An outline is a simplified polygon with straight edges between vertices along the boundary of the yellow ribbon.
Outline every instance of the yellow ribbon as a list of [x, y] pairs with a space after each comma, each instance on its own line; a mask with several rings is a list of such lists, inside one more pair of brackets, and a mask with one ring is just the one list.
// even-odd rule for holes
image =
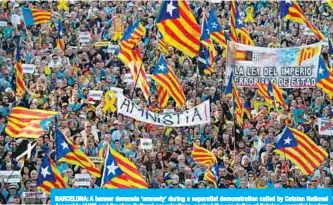
[[116, 99], [116, 93], [113, 91], [109, 91], [105, 93], [104, 98], [104, 102], [105, 104], [103, 108], [104, 113], [106, 113], [109, 109], [109, 111], [114, 112], [116, 111], [115, 103]]
[[59, 0], [59, 2], [57, 6], [58, 10], [64, 10], [68, 11], [69, 9], [67, 4], [68, 4], [67, 0]]
[[255, 21], [253, 15], [253, 10], [254, 10], [253, 6], [248, 7], [246, 8], [246, 12], [245, 23], [249, 22], [254, 23]]

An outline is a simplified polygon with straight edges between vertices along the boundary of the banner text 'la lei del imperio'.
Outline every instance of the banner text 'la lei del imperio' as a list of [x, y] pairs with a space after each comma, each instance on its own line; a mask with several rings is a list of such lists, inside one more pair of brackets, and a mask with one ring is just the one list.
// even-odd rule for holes
[[155, 113], [148, 110], [142, 108], [126, 97], [118, 92], [117, 97], [117, 109], [118, 113], [125, 115], [139, 121], [152, 124], [161, 126], [176, 127], [190, 126], [210, 123], [210, 104], [208, 100], [195, 107], [185, 111], [181, 112], [170, 113], [162, 114]]
[[256, 87], [258, 82], [260, 82], [268, 84], [269, 80], [275, 83], [282, 88], [310, 88], [315, 87], [316, 81], [319, 57], [321, 52], [321, 44], [319, 43], [300, 47], [278, 48], [255, 47], [228, 41], [227, 72], [225, 76], [226, 84], [231, 73], [233, 71], [236, 83], [240, 87]]

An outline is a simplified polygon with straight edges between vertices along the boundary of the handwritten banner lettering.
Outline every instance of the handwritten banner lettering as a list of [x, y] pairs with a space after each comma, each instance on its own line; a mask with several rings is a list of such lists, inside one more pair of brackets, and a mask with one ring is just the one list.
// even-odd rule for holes
[[137, 120], [143, 122], [161, 126], [176, 127], [190, 126], [203, 124], [210, 123], [210, 105], [208, 100], [195, 107], [180, 113], [175, 112], [175, 113], [160, 114], [148, 111], [142, 108], [138, 105], [130, 100], [120, 93], [118, 91], [117, 96], [117, 109], [118, 113], [119, 113]]

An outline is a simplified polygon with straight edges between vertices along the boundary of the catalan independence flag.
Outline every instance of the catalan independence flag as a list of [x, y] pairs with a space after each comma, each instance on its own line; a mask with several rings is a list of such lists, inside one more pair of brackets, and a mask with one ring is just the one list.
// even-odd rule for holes
[[29, 138], [37, 138], [44, 134], [45, 134], [45, 132], [43, 128], [43, 122], [45, 121], [49, 121], [50, 118], [54, 117], [57, 113], [58, 112], [42, 110], [34, 109], [29, 109], [22, 107], [14, 107], [9, 114], [8, 122], [6, 127], [5, 130], [7, 134], [11, 137], [16, 138], [20, 137]]
[[270, 80], [267, 87], [267, 93], [272, 101], [273, 102], [274, 110], [277, 110], [276, 103], [273, 90], [272, 82]]
[[332, 10], [333, 8], [333, 0], [325, 0], [325, 1], [331, 8]]
[[305, 17], [301, 8], [297, 2], [296, 0], [290, 0], [286, 1], [284, 0], [280, 2], [280, 11], [281, 19], [287, 20], [291, 20], [298, 23], [305, 24], [309, 27], [319, 40], [325, 40], [325, 37], [317, 27]]
[[15, 78], [16, 94], [22, 97], [25, 92], [25, 84], [23, 78], [23, 70], [21, 62], [20, 49], [20, 39], [21, 38], [17, 37], [16, 48], [16, 52], [14, 65], [15, 71]]
[[328, 70], [328, 68], [325, 63], [324, 59], [320, 57], [319, 62], [319, 66], [317, 75], [316, 84], [317, 87], [322, 89], [322, 91], [328, 95], [331, 99], [333, 96], [333, 75], [332, 71]]
[[101, 172], [89, 158], [86, 154], [83, 153], [80, 149], [75, 147], [59, 130], [56, 130], [56, 158], [57, 158], [59, 162], [64, 162], [69, 164], [76, 165], [85, 169], [92, 175], [96, 177], [100, 177], [101, 173]]
[[170, 45], [176, 48], [192, 58], [198, 55], [200, 46], [200, 27], [197, 23], [195, 18], [190, 9], [186, 1], [178, 0], [169, 0], [165, 1], [162, 1], [160, 8], [159, 13], [156, 20], [156, 24], [160, 32], [163, 36], [166, 42]]
[[120, 41], [120, 47], [128, 49], [132, 49], [136, 46], [137, 46], [139, 42], [145, 34], [146, 32], [146, 30], [142, 24], [137, 20], [135, 24], [132, 24], [132, 22], [124, 33], [124, 35]]
[[35, 9], [26, 8], [22, 8], [22, 14], [24, 22], [25, 25], [28, 26], [38, 25], [43, 23], [47, 23], [50, 21], [51, 17], [51, 12]]
[[145, 69], [143, 64], [141, 55], [137, 47], [136, 47], [132, 49], [127, 49], [126, 47], [122, 47], [122, 48], [116, 50], [115, 54], [123, 63], [125, 65], [129, 68], [132, 75], [132, 78], [135, 83], [137, 80], [137, 85], [142, 91], [147, 101], [149, 100], [150, 93], [150, 89], [147, 81], [147, 77]]
[[222, 27], [219, 22], [217, 18], [216, 13], [214, 10], [210, 10], [209, 14], [208, 23], [208, 27], [210, 32], [210, 36], [212, 40], [219, 44], [224, 48], [227, 48], [227, 40], [229, 39], [226, 39], [225, 33], [222, 28]]
[[185, 94], [183, 92], [182, 87], [177, 78], [172, 68], [167, 63], [163, 55], [160, 55], [160, 57], [157, 64], [156, 65], [151, 77], [156, 83], [166, 89], [170, 95], [175, 101], [177, 105], [178, 108], [182, 107], [186, 100]]
[[282, 156], [284, 156], [294, 164], [297, 165], [304, 175], [311, 175], [324, 161], [328, 156], [327, 152], [322, 148], [317, 145], [305, 134], [295, 129], [288, 127], [286, 127], [282, 133], [278, 136], [275, 144], [276, 152]]
[[301, 66], [303, 62], [307, 60], [312, 58], [319, 53], [320, 53], [321, 47], [319, 46], [313, 46], [309, 47], [303, 47], [301, 50], [297, 59], [297, 62], [298, 66]]
[[237, 86], [235, 81], [233, 72], [232, 72], [229, 78], [229, 81], [226, 89], [225, 94], [227, 97], [232, 97], [233, 101], [233, 112], [235, 120], [237, 121], [239, 125], [242, 125], [243, 123], [243, 119], [244, 113], [243, 106]]
[[197, 58], [197, 62], [200, 75], [206, 74], [207, 75], [211, 75], [214, 71], [214, 63], [215, 65], [213, 53], [208, 50], [208, 49], [205, 45], [201, 44], [199, 56]]
[[[273, 91], [274, 97], [275, 102], [280, 106], [285, 107], [286, 105], [286, 103], [283, 96], [285, 92], [280, 88], [275, 83], [271, 82]], [[272, 98], [270, 97], [268, 89], [268, 85], [263, 83], [257, 83], [258, 93], [260, 96], [264, 97], [265, 101], [270, 102], [272, 102]]]
[[[231, 18], [230, 16], [231, 22], [230, 21], [231, 26], [230, 31], [231, 29], [230, 36], [231, 40], [235, 42], [238, 42], [243, 44], [250, 45], [254, 45], [254, 43], [249, 33], [245, 27], [245, 25], [239, 13], [237, 8], [237, 4], [235, 0], [232, 0], [231, 3]], [[238, 40], [238, 35], [240, 38], [240, 42]]]
[[58, 20], [57, 31], [58, 29], [57, 33], [58, 31], [57, 36], [57, 43], [56, 47], [61, 50], [64, 50], [65, 45], [64, 43], [62, 31], [62, 27], [60, 19]]
[[213, 173], [210, 169], [207, 169], [204, 174], [204, 178], [203, 179], [207, 181], [212, 183], [214, 186], [215, 188], [216, 186], [216, 179]]
[[41, 166], [38, 173], [37, 180], [37, 187], [42, 191], [50, 195], [51, 189], [56, 188], [67, 188], [67, 186], [63, 179], [62, 175], [60, 173], [57, 169], [56, 166], [52, 160], [45, 154], [44, 158], [43, 158]]
[[102, 187], [109, 188], [147, 188], [147, 185], [143, 178], [139, 173], [135, 164], [119, 153], [111, 148], [107, 153], [105, 161], [103, 174], [101, 184]]
[[193, 143], [192, 158], [193, 156], [194, 161], [195, 161], [200, 164], [204, 165], [210, 168], [212, 165], [216, 163], [216, 158], [214, 154], [210, 151], [197, 145], [198, 144]]
[[158, 43], [157, 47], [163, 54], [167, 55], [168, 53], [168, 46], [163, 37], [161, 35], [159, 39], [158, 38]]
[[165, 108], [166, 107], [169, 100], [170, 96], [167, 90], [162, 87], [163, 86], [157, 85], [157, 89], [158, 101], [161, 108]]

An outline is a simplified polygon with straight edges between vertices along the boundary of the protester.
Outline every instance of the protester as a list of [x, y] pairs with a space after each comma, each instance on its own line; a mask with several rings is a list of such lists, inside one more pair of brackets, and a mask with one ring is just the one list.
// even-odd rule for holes
[[[196, 60], [187, 57], [173, 47], [169, 47], [166, 59], [173, 68], [186, 96], [186, 110], [208, 99], [211, 99], [211, 123], [206, 125], [174, 128], [157, 126], [137, 121], [129, 117], [109, 111], [103, 112], [104, 99], [96, 100], [88, 97], [90, 91], [109, 91], [112, 86], [123, 89], [124, 95], [135, 102], [140, 106], [155, 112], [163, 112], [158, 106], [156, 85], [150, 80], [149, 85], [151, 94], [149, 104], [145, 99], [142, 90], [138, 88], [130, 77], [130, 72], [114, 54], [114, 47], [96, 46], [95, 42], [108, 41], [116, 47], [122, 34], [132, 20], [140, 19], [147, 32], [139, 46], [147, 74], [151, 74], [161, 52], [157, 47], [158, 32], [154, 23], [160, 4], [156, 1], [105, 1], [101, 2], [69, 1], [68, 10], [58, 10], [54, 1], [31, 1], [19, 3], [6, 0], [1, 9], [0, 21], [8, 24], [0, 27], [0, 66], [1, 70], [0, 83], [0, 138], [1, 172], [15, 170], [21, 171], [21, 179], [19, 183], [6, 183], [6, 178], [1, 181], [1, 203], [42, 203], [49, 200], [23, 200], [23, 193], [35, 191], [37, 176], [44, 150], [48, 148], [51, 158], [55, 160], [55, 131], [56, 127], [89, 157], [101, 158], [95, 162], [101, 168], [108, 144], [135, 163], [150, 188], [213, 188], [213, 183], [203, 178], [207, 167], [195, 162], [191, 154], [193, 142], [213, 152], [217, 158], [218, 165], [216, 187], [221, 188], [332, 188], [333, 155], [333, 141], [327, 136], [319, 135], [317, 118], [331, 116], [333, 103], [318, 89], [286, 89], [287, 94], [285, 98], [288, 107], [296, 107], [304, 111], [304, 119], [294, 127], [309, 135], [314, 142], [326, 149], [330, 157], [311, 175], [305, 176], [294, 164], [274, 152], [274, 139], [283, 129], [286, 123], [294, 122], [289, 108], [280, 113], [267, 113], [267, 107], [251, 108], [252, 113], [261, 113], [257, 117], [246, 121], [246, 126], [233, 130], [233, 121], [232, 100], [225, 96], [224, 76], [226, 72], [226, 59], [222, 57], [223, 49], [216, 44], [218, 55], [213, 75], [198, 77], [196, 71]], [[307, 45], [317, 42], [315, 36], [302, 25], [289, 21], [282, 21], [279, 17], [279, 2], [259, 1], [248, 3], [241, 1], [239, 7], [242, 18], [245, 18], [246, 8], [253, 5], [254, 23], [248, 22], [247, 27], [256, 46], [275, 48]], [[23, 169], [14, 156], [17, 148], [23, 140], [10, 138], [4, 131], [11, 109], [17, 105], [60, 112], [49, 130], [39, 138], [29, 160], [25, 161]], [[327, 36], [333, 38], [333, 10], [324, 3], [314, 2], [300, 2], [306, 16]], [[18, 35], [21, 40], [20, 56], [22, 64], [34, 64], [35, 68], [33, 73], [24, 73], [24, 81], [27, 95], [21, 97], [16, 95], [13, 83], [16, 39]], [[210, 6], [215, 8], [225, 31], [229, 29], [230, 7], [228, 2], [208, 5], [206, 2], [190, 1], [189, 5], [198, 20], [204, 8]], [[36, 26], [24, 26], [20, 8], [26, 7], [52, 11], [51, 22]], [[57, 162], [56, 165], [69, 187], [75, 187], [75, 174], [87, 172], [80, 167]], [[56, 49], [57, 23], [59, 18], [62, 23], [64, 50]], [[240, 90], [242, 97], [254, 100], [260, 99], [255, 88]], [[153, 148], [149, 150], [143, 149], [140, 144], [140, 138], [150, 138], [153, 142]], [[91, 176], [89, 188], [100, 188], [101, 179]], [[80, 35], [83, 31], [89, 33], [91, 39], [90, 43], [80, 43]], [[166, 107], [170, 110], [176, 110], [176, 103], [171, 100]], [[321, 54], [328, 60], [328, 50], [324, 47]], [[12, 19], [18, 17], [19, 21]]]

